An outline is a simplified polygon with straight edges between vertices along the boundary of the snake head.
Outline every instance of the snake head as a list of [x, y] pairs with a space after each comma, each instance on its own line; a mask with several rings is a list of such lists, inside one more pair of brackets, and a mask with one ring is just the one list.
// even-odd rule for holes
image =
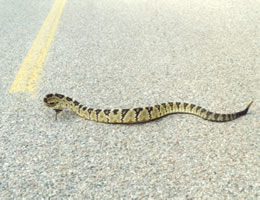
[[61, 105], [60, 100], [58, 97], [61, 97], [57, 94], [49, 94], [45, 96], [43, 100], [45, 106], [52, 108], [54, 109], [52, 110], [54, 110], [56, 114], [55, 116], [55, 120], [57, 120], [57, 116], [63, 109]]
[[45, 106], [49, 107], [54, 108], [58, 106], [59, 108], [59, 102], [57, 98], [54, 94], [49, 94], [45, 96], [43, 100]]

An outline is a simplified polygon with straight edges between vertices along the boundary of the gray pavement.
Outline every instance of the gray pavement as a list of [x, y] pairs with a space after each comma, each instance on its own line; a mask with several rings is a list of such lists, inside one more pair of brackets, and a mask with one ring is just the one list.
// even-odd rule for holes
[[[0, 68], [1, 72], [0, 85], [0, 199], [259, 199], [260, 191], [260, 136], [260, 93], [259, 89], [260, 81], [260, 2], [243, 0], [233, 1], [169, 1], [118, 1], [114, 0], [88, 1], [71, 0], [66, 3], [55, 37], [45, 62], [37, 95], [33, 97], [27, 93], [7, 93], [15, 76], [52, 5], [54, 1], [0, 1]], [[247, 116], [227, 123], [212, 123], [190, 115], [172, 115], [154, 122], [136, 125], [112, 125], [93, 122], [80, 118], [70, 111], [64, 111], [54, 122], [54, 113], [42, 105], [44, 94], [56, 92], [73, 97], [82, 103], [92, 107], [106, 108], [144, 106], [171, 101], [184, 101], [200, 105], [213, 111], [222, 112], [231, 112], [243, 109], [251, 100], [255, 100]]]

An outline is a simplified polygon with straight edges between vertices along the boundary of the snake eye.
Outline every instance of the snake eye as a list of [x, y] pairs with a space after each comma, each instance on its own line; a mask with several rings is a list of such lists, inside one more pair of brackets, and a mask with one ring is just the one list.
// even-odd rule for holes
[[48, 102], [49, 107], [54, 107], [58, 104], [54, 102], [50, 102], [49, 104]]
[[58, 104], [56, 102], [44, 102], [47, 107], [54, 107]]

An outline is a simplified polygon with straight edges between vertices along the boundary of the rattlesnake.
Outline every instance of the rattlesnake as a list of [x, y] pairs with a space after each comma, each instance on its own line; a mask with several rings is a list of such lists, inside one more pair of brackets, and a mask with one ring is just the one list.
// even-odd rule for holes
[[225, 122], [233, 120], [247, 114], [249, 108], [253, 102], [252, 100], [245, 109], [236, 113], [226, 114], [213, 113], [199, 106], [193, 104], [177, 102], [170, 102], [152, 106], [126, 109], [100, 109], [88, 108], [84, 106], [77, 101], [65, 96], [61, 94], [49, 94], [44, 97], [43, 101], [45, 106], [53, 108], [56, 113], [56, 120], [57, 118], [57, 114], [61, 112], [64, 106], [70, 109], [80, 116], [86, 119], [106, 123], [111, 123], [128, 124], [148, 122], [153, 120], [158, 119], [170, 114], [179, 113], [187, 113], [195, 115], [200, 117], [206, 120], [217, 122]]

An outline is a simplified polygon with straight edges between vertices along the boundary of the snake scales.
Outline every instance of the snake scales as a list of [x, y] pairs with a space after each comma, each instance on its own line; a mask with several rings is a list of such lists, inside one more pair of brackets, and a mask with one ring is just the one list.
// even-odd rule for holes
[[56, 120], [57, 118], [57, 114], [61, 112], [64, 106], [70, 109], [80, 116], [89, 120], [106, 123], [112, 123], [127, 124], [148, 122], [153, 120], [158, 119], [170, 114], [177, 113], [187, 113], [195, 115], [200, 117], [206, 120], [217, 122], [225, 122], [233, 120], [247, 114], [249, 108], [253, 102], [252, 100], [245, 109], [241, 111], [229, 114], [224, 114], [214, 113], [207, 110], [199, 106], [193, 104], [177, 102], [170, 102], [152, 106], [148, 107], [144, 107], [125, 109], [99, 109], [89, 108], [81, 104], [77, 101], [65, 96], [61, 94], [49, 94], [45, 96], [43, 101], [45, 106], [53, 108], [56, 113]]

